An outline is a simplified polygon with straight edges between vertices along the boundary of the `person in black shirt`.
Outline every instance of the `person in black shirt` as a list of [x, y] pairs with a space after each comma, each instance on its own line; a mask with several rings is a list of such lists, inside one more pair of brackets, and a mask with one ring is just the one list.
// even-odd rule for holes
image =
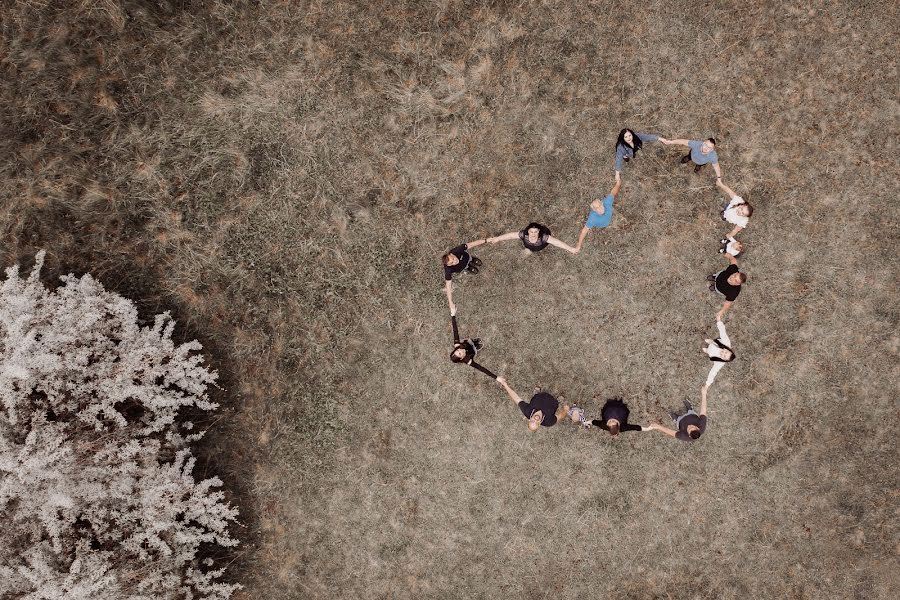
[[497, 375], [478, 363], [474, 359], [483, 346], [479, 338], [467, 339], [460, 339], [456, 317], [456, 311], [455, 308], [451, 310], [451, 324], [453, 332], [453, 338], [454, 344], [453, 349], [450, 355], [451, 361], [455, 363], [464, 363], [485, 374], [493, 379], [497, 379]]
[[542, 250], [549, 245], [553, 245], [574, 254], [579, 253], [576, 249], [552, 236], [550, 229], [543, 225], [538, 223], [532, 222], [520, 231], [514, 231], [491, 238], [486, 239], [490, 243], [495, 244], [499, 242], [516, 239], [520, 239], [526, 249], [532, 252], [537, 252]]
[[502, 385], [513, 402], [516, 403], [522, 413], [528, 421], [528, 427], [530, 431], [535, 432], [542, 426], [547, 427], [553, 426], [565, 414], [565, 410], [554, 396], [541, 390], [541, 388], [536, 388], [530, 402], [526, 403], [519, 396], [507, 383], [503, 377], [496, 377], [497, 381]]
[[742, 284], [746, 282], [747, 278], [745, 274], [739, 271], [737, 260], [732, 256], [728, 254], [722, 254], [731, 263], [729, 267], [717, 273], [708, 276], [709, 286], [710, 291], [715, 291], [725, 297], [725, 303], [716, 316], [717, 320], [722, 320], [725, 314], [731, 307], [734, 301], [740, 293]]
[[473, 274], [477, 274], [482, 263], [480, 259], [469, 254], [468, 250], [486, 243], [487, 240], [477, 240], [451, 249], [441, 257], [444, 270], [445, 282], [445, 290], [451, 310], [455, 310], [455, 306], [452, 299], [452, 278], [454, 274], [465, 271]]
[[600, 428], [609, 432], [612, 436], [616, 436], [619, 432], [634, 431], [649, 431], [649, 429], [638, 425], [628, 423], [630, 410], [621, 398], [613, 398], [606, 401], [601, 412], [601, 419], [591, 421], [592, 425]]
[[701, 391], [701, 409], [699, 414], [694, 411], [691, 403], [687, 400], [684, 402], [687, 412], [682, 415], [671, 413], [676, 429], [677, 430], [670, 429], [658, 424], [650, 424], [647, 429], [656, 430], [680, 440], [689, 442], [698, 439], [705, 431], [707, 423], [707, 386], [704, 385]]

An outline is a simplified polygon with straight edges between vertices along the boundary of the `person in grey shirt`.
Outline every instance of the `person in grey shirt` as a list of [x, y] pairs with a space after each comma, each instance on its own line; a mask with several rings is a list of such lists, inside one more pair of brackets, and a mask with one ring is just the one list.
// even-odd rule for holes
[[716, 145], [716, 138], [709, 138], [705, 140], [692, 140], [682, 139], [666, 140], [660, 139], [660, 142], [666, 145], [680, 145], [689, 147], [689, 153], [681, 159], [681, 164], [693, 163], [695, 173], [699, 173], [702, 167], [707, 164], [711, 164], [716, 174], [716, 179], [721, 181], [721, 171], [718, 162], [718, 157], [715, 149]]
[[654, 134], [637, 133], [628, 128], [624, 128], [620, 132], [616, 142], [616, 150], [615, 167], [616, 181], [619, 181], [623, 163], [629, 161], [635, 157], [636, 153], [642, 149], [643, 143], [658, 141], [665, 144], [668, 140]]

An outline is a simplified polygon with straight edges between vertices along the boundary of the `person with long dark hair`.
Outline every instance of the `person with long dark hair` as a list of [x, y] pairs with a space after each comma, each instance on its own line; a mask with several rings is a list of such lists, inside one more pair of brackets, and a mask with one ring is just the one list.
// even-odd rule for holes
[[538, 252], [550, 245], [556, 246], [574, 254], [579, 253], [576, 249], [552, 236], [549, 228], [533, 221], [521, 230], [507, 233], [487, 239], [487, 242], [494, 244], [504, 241], [516, 239], [520, 239], [524, 247], [531, 252]]
[[651, 430], [640, 425], [628, 423], [630, 412], [629, 408], [621, 398], [613, 398], [607, 400], [601, 411], [601, 418], [592, 420], [591, 425], [607, 431], [613, 436], [617, 436], [620, 432], [633, 431], [647, 431]]
[[720, 370], [724, 367], [725, 364], [734, 360], [736, 356], [731, 346], [731, 342], [725, 329], [724, 324], [721, 320], [717, 319], [716, 324], [719, 333], [719, 337], [705, 340], [706, 347], [700, 348], [702, 352], [708, 356], [710, 361], [714, 363], [709, 373], [705, 384], [705, 388], [711, 386]]
[[628, 128], [623, 128], [617, 137], [615, 149], [615, 168], [616, 180], [619, 180], [621, 171], [624, 163], [633, 159], [642, 148], [644, 143], [659, 141], [666, 144], [670, 141], [654, 134], [637, 133]]
[[479, 338], [472, 338], [460, 339], [456, 315], [455, 306], [451, 311], [451, 324], [453, 332], [453, 350], [451, 351], [450, 358], [452, 362], [465, 364], [475, 369], [496, 380], [498, 376], [488, 369], [476, 362], [475, 358], [484, 345]]

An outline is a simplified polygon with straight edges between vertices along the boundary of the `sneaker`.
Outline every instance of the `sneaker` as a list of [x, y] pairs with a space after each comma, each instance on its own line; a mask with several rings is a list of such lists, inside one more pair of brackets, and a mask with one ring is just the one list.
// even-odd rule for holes
[[542, 392], [542, 388], [539, 386], [535, 386], [533, 390], [533, 395], [535, 395], [541, 392]]
[[694, 168], [694, 173], [700, 173], [701, 169], [702, 169], [703, 165], [696, 165]]
[[686, 164], [691, 161], [691, 157], [690, 154], [688, 154], [680, 159], [681, 164]]
[[714, 292], [715, 290], [715, 283], [710, 283], [708, 287], [709, 291]]
[[715, 274], [711, 274], [706, 277], [706, 279], [707, 281], [714, 282], [716, 278]]
[[727, 249], [723, 247], [718, 250], [719, 253], [723, 253], [724, 254], [726, 250]]
[[674, 422], [676, 422], [680, 415], [673, 411], [669, 411], [668, 415], [669, 414], [673, 421]]
[[691, 402], [689, 400], [685, 400], [683, 401], [685, 408], [689, 411], [693, 410], [693, 406]]
[[720, 240], [720, 244], [726, 244], [728, 243], [728, 239], [727, 238], [723, 238], [721, 239]]
[[470, 259], [470, 264], [474, 265], [475, 267], [479, 267], [482, 265], [482, 261], [478, 258], [473, 256]]
[[482, 349], [483, 345], [482, 341], [478, 338], [475, 338], [471, 340], [475, 348], [480, 351]]
[[467, 272], [474, 275], [478, 274], [479, 270], [477, 266], [471, 265], [469, 265], [468, 269], [467, 267]]

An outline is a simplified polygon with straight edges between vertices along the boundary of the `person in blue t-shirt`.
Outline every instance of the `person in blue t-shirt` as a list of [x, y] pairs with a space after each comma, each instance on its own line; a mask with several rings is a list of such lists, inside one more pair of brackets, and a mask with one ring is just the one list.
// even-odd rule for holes
[[604, 228], [610, 225], [613, 215], [613, 202], [621, 187], [621, 181], [617, 173], [616, 183], [608, 195], [601, 200], [599, 198], [594, 200], [591, 204], [591, 209], [586, 222], [581, 231], [575, 249], [575, 253], [580, 252], [584, 240], [590, 230], [596, 228]]

